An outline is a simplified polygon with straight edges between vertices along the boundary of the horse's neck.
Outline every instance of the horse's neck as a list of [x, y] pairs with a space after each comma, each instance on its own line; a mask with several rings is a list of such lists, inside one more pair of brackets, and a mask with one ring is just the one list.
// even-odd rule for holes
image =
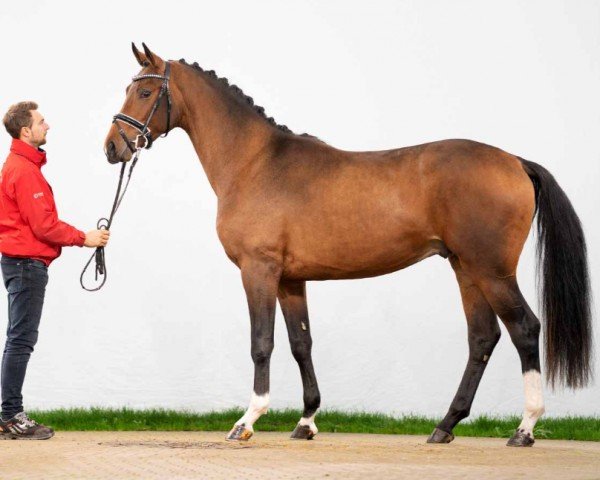
[[234, 184], [240, 173], [270, 141], [273, 131], [271, 127], [250, 110], [239, 106], [229, 94], [210, 84], [210, 81], [193, 72], [186, 72], [185, 87], [179, 89], [185, 105], [180, 125], [190, 137], [211, 185], [217, 196], [223, 195]]

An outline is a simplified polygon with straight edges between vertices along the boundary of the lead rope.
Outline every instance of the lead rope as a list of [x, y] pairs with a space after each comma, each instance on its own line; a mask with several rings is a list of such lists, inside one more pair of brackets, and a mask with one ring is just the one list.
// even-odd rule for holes
[[[106, 267], [104, 247], [97, 247], [95, 251], [85, 265], [80, 276], [80, 283], [83, 289], [91, 292], [100, 290], [106, 282], [107, 278], [107, 271]], [[141, 148], [137, 148], [128, 172], [128, 177], [122, 193], [121, 192], [126, 166], [124, 161], [122, 165], [119, 178], [118, 185], [110, 215], [108, 219], [104, 217], [100, 218], [97, 223], [97, 229], [104, 229], [109, 230], [112, 224], [115, 215], [124, 197], [131, 179], [132, 173], [138, 160]], [[95, 280], [98, 281], [98, 276], [102, 277], [101, 283], [96, 288], [89, 288], [85, 286], [83, 278], [94, 257], [96, 261], [95, 272]]]
[[[127, 190], [133, 170], [138, 160], [141, 150], [150, 148], [152, 140], [148, 126], [159, 106], [162, 98], [166, 93], [167, 105], [167, 122], [165, 132], [162, 136], [166, 137], [170, 129], [171, 101], [168, 83], [170, 76], [170, 65], [167, 61], [164, 75], [149, 74], [136, 76], [131, 80], [135, 82], [146, 78], [154, 78], [163, 80], [158, 96], [147, 119], [144, 124], [127, 115], [120, 113], [113, 117], [113, 124], [117, 126], [120, 135], [133, 155], [131, 165], [129, 169], [127, 181], [121, 195], [121, 188], [127, 163], [123, 162], [113, 205], [109, 218], [101, 217], [97, 223], [97, 229], [110, 229], [115, 215]], [[80, 276], [80, 283], [83, 289], [91, 292], [100, 290], [106, 282], [107, 276], [104, 247], [97, 247], [85, 266]], [[96, 261], [95, 280], [98, 281], [98, 276], [102, 277], [101, 283], [96, 288], [87, 288], [84, 283], [83, 277], [94, 257]], [[133, 143], [129, 140], [122, 128], [116, 122], [122, 121], [138, 130], [139, 134]], [[143, 140], [141, 146], [139, 140]]]

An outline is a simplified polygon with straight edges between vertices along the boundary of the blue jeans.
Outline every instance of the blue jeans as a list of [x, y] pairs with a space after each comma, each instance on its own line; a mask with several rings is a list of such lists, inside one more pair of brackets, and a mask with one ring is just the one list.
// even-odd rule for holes
[[2, 359], [1, 374], [2, 419], [7, 420], [23, 410], [22, 388], [24, 381], [28, 362], [38, 338], [38, 329], [41, 317], [46, 287], [48, 280], [48, 270], [43, 262], [31, 259], [2, 256], [1, 266], [4, 283], [8, 293], [8, 322], [6, 343]]

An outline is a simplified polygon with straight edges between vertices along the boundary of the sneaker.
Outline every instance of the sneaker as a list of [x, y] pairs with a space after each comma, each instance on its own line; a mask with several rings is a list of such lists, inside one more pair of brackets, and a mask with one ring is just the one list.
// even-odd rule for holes
[[25, 412], [21, 412], [5, 422], [0, 419], [0, 439], [35, 440], [45, 440], [54, 436], [54, 430], [41, 424], [29, 418]]

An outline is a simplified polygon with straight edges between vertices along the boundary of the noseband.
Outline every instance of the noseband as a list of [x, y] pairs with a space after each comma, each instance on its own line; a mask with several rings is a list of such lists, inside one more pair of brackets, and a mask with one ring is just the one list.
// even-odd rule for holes
[[[171, 103], [171, 96], [169, 88], [170, 70], [170, 65], [167, 61], [165, 69], [164, 75], [152, 74], [139, 75], [132, 78], [132, 82], [136, 82], [144, 79], [161, 79], [162, 83], [159, 94], [155, 102], [145, 123], [143, 123], [136, 119], [128, 115], [121, 113], [116, 114], [113, 118], [113, 123], [117, 128], [119, 133], [132, 154], [142, 149], [147, 149], [151, 148], [153, 140], [151, 135], [151, 131], [148, 126], [153, 116], [158, 108], [163, 97], [166, 93], [167, 107], [167, 120], [165, 133], [161, 136], [167, 137], [170, 127]], [[119, 124], [120, 121], [134, 128], [139, 132], [134, 141], [129, 139]]]

